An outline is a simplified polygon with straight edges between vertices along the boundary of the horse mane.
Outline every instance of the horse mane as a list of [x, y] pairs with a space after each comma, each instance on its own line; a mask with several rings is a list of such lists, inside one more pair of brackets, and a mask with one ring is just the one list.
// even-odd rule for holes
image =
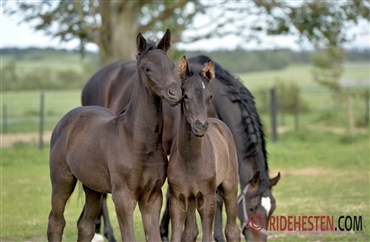
[[[243, 152], [244, 158], [256, 157], [256, 164], [260, 175], [261, 185], [259, 190], [264, 191], [270, 184], [268, 173], [269, 168], [268, 167], [266, 147], [265, 136], [260, 118], [255, 105], [254, 97], [251, 93], [242, 83], [239, 77], [232, 74], [218, 63], [214, 61], [216, 78], [228, 87], [227, 93], [228, 98], [234, 103], [238, 103], [241, 111], [242, 120], [240, 124], [240, 131], [245, 137], [245, 143]], [[199, 56], [191, 58], [201, 65], [207, 62], [210, 58], [204, 55], [199, 55]]]

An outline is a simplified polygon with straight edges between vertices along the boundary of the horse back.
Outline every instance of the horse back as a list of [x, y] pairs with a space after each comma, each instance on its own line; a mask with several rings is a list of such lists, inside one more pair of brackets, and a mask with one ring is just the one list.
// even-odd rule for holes
[[126, 106], [132, 90], [134, 82], [137, 78], [136, 69], [136, 62], [129, 60], [120, 60], [104, 67], [93, 75], [88, 81], [84, 87], [82, 93], [81, 101], [83, 106], [90, 106], [95, 105], [105, 107], [111, 109], [116, 113], [120, 112], [122, 108]]
[[[236, 147], [234, 139], [232, 134], [230, 130], [224, 122], [218, 119], [214, 118], [208, 118], [209, 126], [206, 134], [208, 138], [204, 149], [213, 150], [215, 161], [217, 181], [217, 184], [220, 184], [225, 178], [227, 176], [234, 173], [236, 177], [238, 173], [238, 163]], [[206, 154], [207, 150], [205, 150]]]

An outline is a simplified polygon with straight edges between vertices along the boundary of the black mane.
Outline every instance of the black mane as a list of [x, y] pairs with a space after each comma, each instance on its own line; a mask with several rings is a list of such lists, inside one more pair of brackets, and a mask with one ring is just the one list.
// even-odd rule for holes
[[[256, 156], [257, 160], [256, 164], [260, 173], [260, 179], [266, 181], [265, 186], [269, 185], [268, 170], [267, 154], [266, 149], [265, 137], [259, 115], [256, 109], [254, 98], [250, 91], [243, 85], [239, 78], [233, 75], [214, 60], [216, 78], [228, 87], [228, 98], [234, 103], [238, 103], [241, 111], [242, 121], [240, 124], [241, 132], [245, 135], [244, 158]], [[207, 62], [210, 58], [204, 55], [200, 55], [189, 59], [190, 60], [195, 61], [201, 65]], [[263, 156], [263, 162], [260, 161]]]

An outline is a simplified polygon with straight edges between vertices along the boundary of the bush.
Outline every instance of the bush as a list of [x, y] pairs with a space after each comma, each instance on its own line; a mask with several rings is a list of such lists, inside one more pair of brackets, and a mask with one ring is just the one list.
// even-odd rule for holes
[[278, 108], [280, 111], [280, 113], [282, 109], [285, 113], [294, 113], [295, 107], [297, 102], [298, 102], [298, 106], [299, 112], [308, 112], [309, 108], [307, 102], [303, 99], [298, 86], [295, 82], [285, 82], [278, 78], [275, 81], [274, 87], [276, 91], [277, 104]]
[[[306, 101], [303, 99], [298, 86], [293, 82], [285, 82], [277, 78], [273, 87], [275, 90], [278, 112], [290, 113], [294, 113], [295, 109], [295, 105], [298, 101], [298, 106], [299, 112], [309, 112], [309, 107]], [[265, 113], [270, 112], [270, 89], [264, 88], [259, 88], [255, 93], [256, 98], [257, 108], [261, 113]]]

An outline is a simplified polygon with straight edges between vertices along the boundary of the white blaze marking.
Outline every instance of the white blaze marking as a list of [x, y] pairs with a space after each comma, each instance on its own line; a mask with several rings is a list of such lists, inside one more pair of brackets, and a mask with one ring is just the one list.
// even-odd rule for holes
[[205, 85], [202, 81], [202, 85], [203, 89], [205, 89]]
[[271, 207], [271, 201], [270, 197], [262, 197], [261, 202], [262, 207], [266, 210], [267, 215], [268, 217]]

